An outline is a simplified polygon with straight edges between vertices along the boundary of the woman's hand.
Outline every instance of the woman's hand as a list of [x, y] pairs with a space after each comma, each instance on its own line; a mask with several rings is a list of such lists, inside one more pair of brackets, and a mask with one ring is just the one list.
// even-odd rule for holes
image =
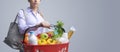
[[44, 21], [39, 24], [34, 27], [38, 27], [36, 28], [40, 27], [50, 28], [50, 23], [46, 22], [48, 21]]
[[41, 26], [45, 27], [46, 28], [50, 28], [50, 23], [46, 21], [42, 21], [44, 22], [41, 22]]

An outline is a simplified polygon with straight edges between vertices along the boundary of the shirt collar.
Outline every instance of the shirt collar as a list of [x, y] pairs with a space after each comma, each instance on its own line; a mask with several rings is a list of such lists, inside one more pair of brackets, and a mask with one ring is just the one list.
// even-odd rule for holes
[[[29, 6], [27, 9], [28, 12], [33, 12], [31, 8]], [[37, 11], [38, 13], [40, 12], [38, 11]]]

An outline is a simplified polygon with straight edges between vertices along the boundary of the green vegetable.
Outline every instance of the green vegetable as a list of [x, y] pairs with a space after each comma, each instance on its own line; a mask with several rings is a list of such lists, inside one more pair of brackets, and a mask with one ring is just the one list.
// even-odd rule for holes
[[58, 28], [62, 28], [64, 24], [62, 21], [57, 21], [57, 26]]
[[56, 28], [55, 26], [54, 34], [53, 38], [55, 39], [62, 36], [64, 31], [63, 28], [64, 23], [61, 21], [57, 21]]

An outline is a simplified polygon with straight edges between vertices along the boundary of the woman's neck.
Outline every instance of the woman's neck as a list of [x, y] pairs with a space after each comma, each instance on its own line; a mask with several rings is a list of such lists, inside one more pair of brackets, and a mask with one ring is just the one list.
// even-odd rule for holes
[[38, 7], [30, 7], [34, 13], [37, 13], [38, 11]]

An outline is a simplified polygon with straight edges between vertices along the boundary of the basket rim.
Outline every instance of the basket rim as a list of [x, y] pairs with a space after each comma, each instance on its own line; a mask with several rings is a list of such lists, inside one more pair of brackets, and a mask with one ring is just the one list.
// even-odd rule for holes
[[36, 45], [24, 44], [24, 46], [52, 46], [63, 45], [69, 45], [69, 42], [67, 43], [55, 44], [51, 45], [53, 44], [49, 45], [51, 44], [41, 45]]

